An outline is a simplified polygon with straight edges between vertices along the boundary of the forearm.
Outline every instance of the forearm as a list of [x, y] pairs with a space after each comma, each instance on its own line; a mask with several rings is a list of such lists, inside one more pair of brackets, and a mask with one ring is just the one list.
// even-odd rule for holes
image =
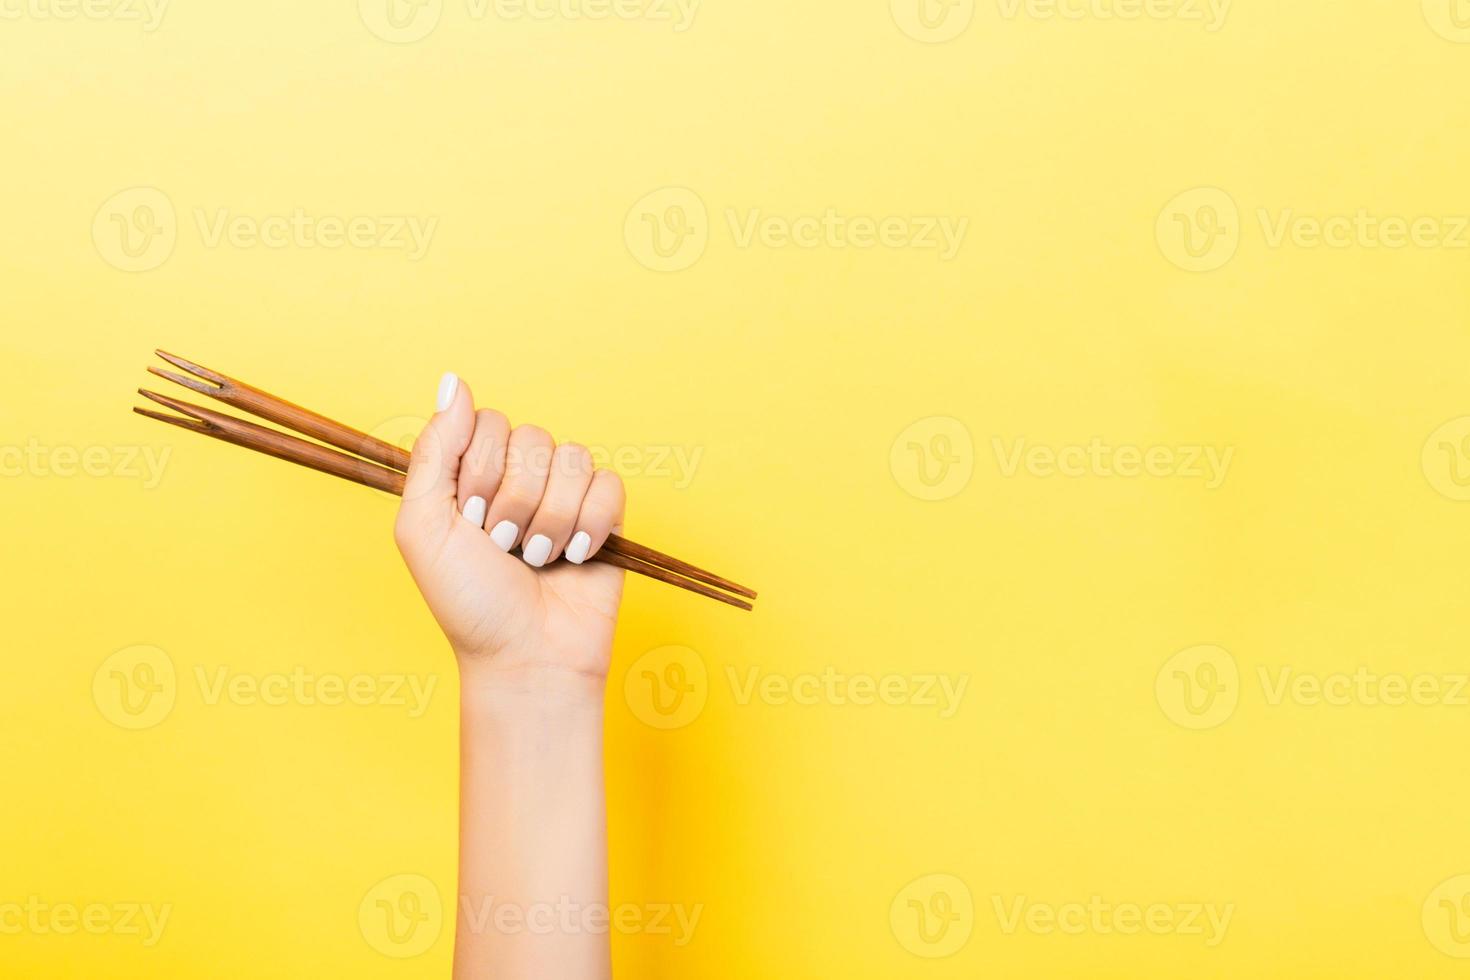
[[602, 748], [602, 680], [575, 673], [508, 675], [466, 669], [461, 685], [461, 842], [458, 925], [455, 956], [455, 980], [543, 980], [603, 980], [611, 975], [607, 920], [607, 863]]

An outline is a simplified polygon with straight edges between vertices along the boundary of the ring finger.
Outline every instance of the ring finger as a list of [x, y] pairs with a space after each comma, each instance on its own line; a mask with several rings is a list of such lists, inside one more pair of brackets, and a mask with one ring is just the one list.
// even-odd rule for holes
[[523, 552], [524, 560], [533, 567], [540, 567], [558, 559], [571, 536], [585, 495], [592, 481], [593, 469], [591, 454], [586, 448], [574, 443], [566, 443], [557, 447], [553, 455], [551, 469], [541, 502], [531, 522]]

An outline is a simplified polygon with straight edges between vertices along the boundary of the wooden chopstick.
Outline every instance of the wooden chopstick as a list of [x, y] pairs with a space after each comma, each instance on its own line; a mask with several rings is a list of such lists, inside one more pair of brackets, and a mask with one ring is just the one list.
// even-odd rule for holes
[[[150, 366], [150, 372], [260, 417], [400, 472], [407, 473], [411, 454], [407, 451], [233, 378], [158, 349], [156, 354], [173, 365], [204, 380], [200, 380]], [[622, 554], [649, 565], [666, 568], [687, 578], [751, 599], [758, 598], [755, 591], [691, 564], [614, 534], [609, 536], [601, 551]]]
[[404, 474], [257, 424], [143, 389], [138, 390], [142, 396], [182, 414], [184, 418], [142, 408], [133, 408], [136, 413], [332, 475], [401, 496], [406, 478]]
[[[406, 478], [403, 473], [250, 422], [140, 388], [138, 393], [187, 417], [180, 417], [135, 407], [136, 413], [322, 472], [401, 496]], [[748, 611], [753, 610], [751, 603], [632, 556], [604, 549], [591, 558]]]
[[[141, 408], [133, 408], [136, 413], [332, 475], [401, 496], [405, 479], [403, 474], [255, 424], [141, 389], [143, 396], [181, 412], [196, 413], [198, 417], [183, 418]], [[604, 550], [591, 558], [749, 611], [754, 607], [748, 602], [632, 557]]]
[[[254, 423], [140, 388], [139, 393], [150, 400], [179, 412], [183, 417], [141, 408], [133, 408], [136, 413], [322, 472], [401, 496], [406, 478], [403, 473]], [[603, 548], [592, 558], [748, 611], [754, 607], [749, 602], [634, 556]]]

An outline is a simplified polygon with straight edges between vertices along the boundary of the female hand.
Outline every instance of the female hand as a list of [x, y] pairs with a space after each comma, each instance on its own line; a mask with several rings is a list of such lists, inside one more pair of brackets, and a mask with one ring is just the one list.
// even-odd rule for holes
[[459, 658], [464, 674], [513, 679], [518, 686], [561, 676], [595, 682], [599, 689], [607, 675], [613, 631], [622, 591], [623, 571], [605, 563], [588, 561], [623, 522], [625, 495], [621, 479], [610, 470], [595, 470], [588, 449], [571, 442], [557, 446], [545, 430], [525, 424], [512, 429], [503, 413], [488, 409], [475, 410], [470, 388], [453, 373], [445, 375], [439, 388], [438, 411], [416, 442], [395, 529], [397, 543], [417, 584]]
[[531, 425], [511, 429], [503, 413], [475, 409], [469, 387], [449, 373], [439, 385], [438, 411], [415, 444], [395, 529], [396, 540], [421, 591], [459, 658], [461, 673], [461, 844], [454, 976], [460, 980], [556, 977], [560, 980], [605, 980], [610, 974], [610, 948], [605, 930], [500, 930], [495, 918], [476, 914], [499, 904], [532, 911], [556, 901], [581, 909], [606, 909], [608, 889], [601, 744], [603, 697], [624, 573], [611, 565], [588, 561], [623, 520], [624, 492], [620, 479], [609, 470], [594, 471], [589, 451], [573, 443], [556, 446], [548, 433]]

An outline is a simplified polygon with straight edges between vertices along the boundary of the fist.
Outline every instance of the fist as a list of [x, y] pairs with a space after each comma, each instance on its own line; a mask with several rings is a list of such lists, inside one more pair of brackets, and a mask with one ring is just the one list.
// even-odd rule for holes
[[460, 659], [462, 670], [521, 677], [566, 672], [601, 681], [606, 677], [614, 627], [622, 592], [623, 571], [592, 559], [624, 519], [625, 494], [621, 479], [613, 471], [594, 468], [589, 450], [575, 443], [556, 444], [549, 432], [529, 424], [512, 427], [504, 414], [489, 408], [476, 411], [470, 388], [452, 372], [441, 379], [435, 415], [416, 441], [395, 528], [396, 542], [422, 594]]

